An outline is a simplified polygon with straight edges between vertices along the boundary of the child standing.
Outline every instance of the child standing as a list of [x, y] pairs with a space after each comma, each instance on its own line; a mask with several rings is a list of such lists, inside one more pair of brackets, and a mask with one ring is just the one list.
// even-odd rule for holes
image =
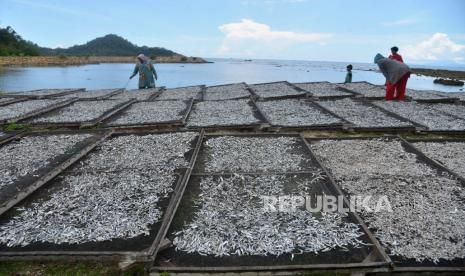
[[353, 68], [351, 64], [350, 64], [345, 68], [347, 68], [347, 72], [345, 80], [344, 84], [345, 83], [351, 83], [352, 81], [352, 68]]

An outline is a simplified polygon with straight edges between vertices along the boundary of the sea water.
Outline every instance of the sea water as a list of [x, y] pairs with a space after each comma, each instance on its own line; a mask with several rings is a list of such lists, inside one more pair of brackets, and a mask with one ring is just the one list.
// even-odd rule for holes
[[[196, 64], [154, 64], [158, 74], [157, 86], [165, 86], [169, 88], [203, 84], [208, 85], [215, 85], [240, 82], [245, 82], [250, 84], [257, 83], [281, 81], [298, 82], [314, 82], [318, 81], [343, 82], [346, 74], [345, 68], [348, 63], [333, 62], [272, 60], [208, 59], [214, 63]], [[138, 76], [128, 82], [128, 78], [133, 73], [134, 64], [116, 64], [104, 63], [73, 66], [23, 67], [7, 67], [0, 70], [0, 91], [20, 91], [47, 88], [84, 88], [88, 89], [119, 88], [126, 86], [130, 89], [137, 88]], [[384, 84], [385, 80], [382, 74], [378, 72], [375, 64], [359, 63], [353, 63], [353, 81], [366, 81], [376, 84]], [[451, 92], [460, 91], [461, 87], [447, 86], [433, 83], [434, 78], [430, 77], [412, 75], [408, 82], [408, 87], [414, 89], [425, 89]]]

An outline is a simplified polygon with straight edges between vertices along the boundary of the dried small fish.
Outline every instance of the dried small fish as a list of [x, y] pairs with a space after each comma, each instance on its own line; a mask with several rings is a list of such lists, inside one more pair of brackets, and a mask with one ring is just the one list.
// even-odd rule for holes
[[52, 96], [58, 94], [74, 91], [78, 90], [76, 89], [78, 88], [74, 88], [72, 89], [43, 89], [27, 91], [15, 92], [7, 92], [7, 93], [12, 95], [16, 95], [27, 96], [25, 95], [34, 96]]
[[74, 170], [79, 171], [89, 170], [94, 171], [110, 171], [132, 169], [141, 169], [146, 168], [155, 169], [160, 168], [160, 170], [167, 172], [173, 172], [177, 169], [188, 165], [188, 161], [185, 158], [185, 153], [189, 151], [192, 147], [192, 142], [198, 134], [194, 132], [180, 132], [176, 133], [143, 135], [130, 135], [118, 136], [105, 141], [98, 146], [97, 150], [90, 153]]
[[206, 141], [204, 145], [205, 149], [203, 153], [205, 160], [205, 164], [203, 169], [207, 172], [269, 172], [303, 171], [310, 167], [310, 159], [304, 154], [305, 150], [299, 143], [299, 139], [291, 137], [246, 137], [224, 136], [223, 137], [211, 138]]
[[377, 106], [372, 106], [358, 102], [349, 98], [344, 98], [346, 99], [334, 100], [317, 101], [317, 103], [331, 111], [337, 115], [352, 123], [357, 127], [373, 128], [384, 127], [399, 127], [412, 126], [412, 124], [406, 121], [402, 121], [389, 115], [376, 107]]
[[333, 83], [325, 82], [311, 82], [307, 83], [294, 83], [294, 85], [306, 91], [310, 92], [313, 96], [320, 97], [335, 97], [348, 96], [352, 96], [355, 94], [348, 92], [344, 91], [340, 89], [338, 89], [338, 85]]
[[406, 96], [410, 97], [414, 100], [441, 100], [448, 99], [451, 98], [446, 95], [440, 93], [442, 92], [431, 90], [421, 90], [407, 89], [406, 92]]
[[88, 242], [98, 242], [121, 238], [125, 239], [148, 234], [150, 230], [149, 226], [161, 219], [163, 213], [157, 203], [172, 192], [175, 179], [173, 175], [157, 175], [155, 171], [146, 170], [142, 171], [134, 170], [130, 171], [107, 173], [86, 173], [79, 175], [67, 175], [60, 179], [63, 188], [51, 194], [49, 199], [42, 202], [38, 201], [33, 202], [30, 207], [24, 208], [12, 219], [4, 224], [0, 225], [0, 242], [10, 247], [15, 246], [25, 246], [31, 243], [40, 242], [48, 242], [56, 244], [78, 244]]
[[202, 86], [190, 86], [188, 87], [184, 87], [168, 89], [164, 90], [160, 96], [158, 96], [156, 100], [182, 100], [195, 99], [199, 99], [201, 95], [200, 96], [201, 89], [202, 91]]
[[460, 118], [465, 119], [465, 107], [464, 105], [456, 104], [432, 104], [431, 107], [432, 108], [436, 110], [438, 110], [442, 112], [456, 116]]
[[222, 100], [242, 98], [251, 96], [250, 92], [247, 90], [247, 86], [243, 83], [237, 83], [235, 84], [231, 84], [207, 87], [207, 89], [205, 93], [205, 100]]
[[18, 215], [0, 225], [0, 242], [9, 246], [25, 246], [31, 243], [42, 242], [75, 244], [106, 241], [118, 238], [126, 239], [149, 234], [150, 226], [162, 218], [163, 212], [158, 203], [172, 193], [176, 181], [175, 170], [188, 165], [188, 161], [185, 156], [192, 147], [192, 143], [198, 133], [172, 133], [155, 135], [132, 135], [118, 136], [105, 141], [82, 161], [73, 171], [68, 171], [53, 185], [61, 188], [51, 192], [47, 198], [36, 198], [30, 205], [17, 207]]
[[442, 112], [432, 107], [432, 105], [425, 104], [421, 104], [416, 102], [408, 102], [386, 101], [375, 101], [374, 104], [399, 115], [410, 120], [427, 127], [431, 130], [465, 130], [465, 120], [457, 119]]
[[92, 90], [84, 91], [76, 93], [68, 94], [61, 97], [67, 98], [76, 97], [82, 99], [87, 99], [105, 97], [119, 89], [100, 89], [98, 90]]
[[430, 158], [435, 160], [445, 165], [446, 167], [465, 178], [465, 142], [441, 142], [415, 142], [414, 145], [416, 147]]
[[148, 89], [142, 89], [126, 90], [122, 93], [117, 94], [107, 99], [118, 99], [127, 101], [131, 99], [136, 99], [141, 101], [150, 100], [148, 99], [154, 95], [154, 94], [160, 90], [160, 88], [152, 88]]
[[53, 158], [65, 153], [78, 143], [92, 136], [87, 134], [77, 134], [67, 135], [63, 134], [61, 135], [27, 136], [22, 138], [18, 141], [14, 141], [0, 147], [0, 189], [5, 186], [12, 184], [20, 178], [27, 175], [31, 175], [40, 168], [46, 167]]
[[386, 93], [385, 91], [386, 91], [384, 87], [364, 82], [355, 82], [351, 83], [337, 84], [341, 87], [360, 94], [366, 97], [384, 98]]
[[225, 101], [208, 101], [195, 103], [188, 119], [187, 125], [196, 127], [207, 126], [238, 125], [244, 125], [261, 123], [260, 121], [254, 114], [254, 108], [249, 100], [229, 100]]
[[124, 100], [94, 100], [92, 101], [79, 101], [75, 102], [68, 106], [59, 109], [59, 110], [48, 113], [31, 120], [31, 123], [69, 123], [86, 122], [94, 120], [98, 118], [108, 111], [112, 109], [125, 102]]
[[263, 101], [255, 103], [271, 122], [272, 125], [289, 126], [302, 126], [321, 125], [342, 124], [343, 122], [339, 119], [324, 111], [310, 103], [302, 100], [289, 99], [287, 100]]
[[174, 101], [164, 101], [144, 102], [140, 102], [132, 104], [129, 108], [123, 111], [122, 115], [115, 120], [109, 123], [109, 125], [131, 125], [153, 123], [160, 123], [170, 121], [181, 121], [183, 117], [184, 113], [187, 108], [187, 103], [184, 101], [176, 100]]
[[304, 95], [305, 93], [294, 88], [293, 86], [286, 82], [278, 82], [274, 83], [268, 83], [249, 85], [260, 98], [267, 98], [274, 97], [287, 96]]
[[14, 103], [4, 106], [0, 107], [0, 120], [13, 119], [41, 109], [46, 108], [59, 103], [64, 101], [63, 100], [53, 99], [48, 100], [31, 100], [20, 102]]
[[[303, 179], [295, 180], [295, 176], [273, 175], [256, 176], [246, 175], [235, 175], [231, 177], [202, 177], [200, 184], [201, 193], [194, 204], [198, 208], [193, 217], [192, 221], [186, 224], [180, 231], [176, 232], [173, 242], [177, 250], [181, 250], [189, 253], [195, 252], [204, 255], [224, 256], [235, 255], [269, 255], [278, 256], [286, 253], [301, 252], [317, 252], [350, 246], [358, 247], [362, 243], [359, 239], [362, 233], [359, 227], [355, 224], [343, 221], [344, 216], [339, 213], [324, 213], [318, 218], [303, 210], [276, 213], [264, 209], [260, 196], [269, 195], [278, 196], [284, 193], [285, 182], [291, 181], [297, 181], [296, 186], [312, 186], [310, 179]], [[304, 191], [295, 191], [298, 194]]]
[[447, 174], [440, 174], [434, 169], [422, 162], [417, 162], [417, 156], [404, 150], [400, 141], [396, 140], [376, 139], [366, 140], [322, 140], [313, 144], [312, 148], [334, 175], [337, 182], [349, 195], [366, 196], [386, 196], [390, 203], [392, 211], [384, 210], [375, 213], [362, 210], [361, 215], [378, 238], [387, 248], [392, 255], [398, 255], [420, 261], [429, 260], [435, 262], [465, 257], [465, 208], [463, 204], [465, 197], [465, 190], [455, 178]]

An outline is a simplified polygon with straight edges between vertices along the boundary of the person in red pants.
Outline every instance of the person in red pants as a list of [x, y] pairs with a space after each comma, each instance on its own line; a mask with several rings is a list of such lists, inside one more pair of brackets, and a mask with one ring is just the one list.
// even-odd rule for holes
[[399, 48], [396, 46], [395, 46], [391, 48], [391, 56], [390, 54], [389, 59], [396, 60], [403, 63], [402, 55], [398, 54]]
[[374, 63], [376, 63], [388, 82], [386, 88], [386, 100], [405, 100], [405, 93], [408, 79], [410, 76], [410, 68], [405, 64], [401, 62], [394, 60], [386, 58], [378, 53], [374, 59]]

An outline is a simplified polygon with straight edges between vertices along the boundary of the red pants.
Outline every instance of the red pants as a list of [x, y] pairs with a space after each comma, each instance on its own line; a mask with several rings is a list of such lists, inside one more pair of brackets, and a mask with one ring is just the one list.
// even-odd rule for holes
[[[394, 100], [392, 99], [399, 100], [405, 100], [405, 94], [407, 82], [409, 77], [410, 77], [410, 73], [406, 73], [401, 79], [399, 79], [397, 83], [393, 84], [389, 81], [388, 82], [386, 88], [386, 100]], [[395, 98], [394, 95], [394, 91], [395, 93]]]

